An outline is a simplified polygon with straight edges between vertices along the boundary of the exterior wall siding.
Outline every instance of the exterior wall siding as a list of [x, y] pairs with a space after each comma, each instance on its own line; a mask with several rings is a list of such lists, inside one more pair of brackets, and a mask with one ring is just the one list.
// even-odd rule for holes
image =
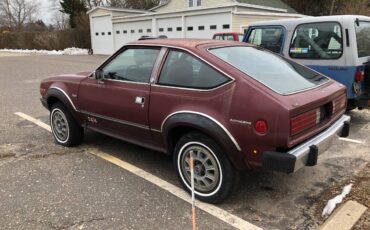
[[257, 12], [264, 13], [268, 12], [275, 13], [283, 13], [285, 12], [276, 11], [265, 9], [259, 9], [247, 7], [237, 7], [237, 12]]
[[113, 17], [123, 16], [138, 15], [143, 14], [141, 13], [130, 12], [116, 11], [112, 11], [104, 9], [96, 9], [96, 10], [90, 13], [89, 16], [92, 17], [97, 17], [106, 15], [111, 14], [112, 14]]
[[[168, 4], [163, 6], [156, 9], [154, 10], [157, 12], [165, 12], [183, 10], [190, 9], [188, 6], [188, 0], [171, 0]], [[235, 2], [232, 0], [202, 0], [202, 7], [209, 7], [223, 5], [233, 3]], [[193, 1], [196, 2], [196, 0]]]
[[103, 9], [97, 9], [88, 15], [91, 17], [94, 17], [101, 16], [109, 14], [111, 14], [111, 11], [110, 11]]

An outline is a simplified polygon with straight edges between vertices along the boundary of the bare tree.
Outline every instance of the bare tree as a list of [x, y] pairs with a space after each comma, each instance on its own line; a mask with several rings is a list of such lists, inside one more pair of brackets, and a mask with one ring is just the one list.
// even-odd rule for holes
[[318, 0], [304, 0], [306, 1], [298, 0], [282, 0], [295, 9], [300, 13], [308, 15], [317, 16], [327, 15], [350, 14], [369, 14], [370, 12], [368, 11], [369, 7], [368, 6], [370, 2], [369, 0], [332, 0], [328, 1]]
[[40, 7], [39, 2], [32, 0], [0, 0], [0, 23], [4, 26], [17, 30], [21, 30], [25, 23], [32, 22], [34, 21], [38, 12]]
[[64, 30], [68, 28], [68, 15], [67, 15], [63, 13], [58, 10], [56, 10], [53, 14], [52, 19], [52, 23], [56, 30], [60, 30], [58, 31]]
[[98, 6], [105, 6], [107, 2], [106, 0], [85, 0], [86, 4], [89, 10], [90, 9], [91, 9]]

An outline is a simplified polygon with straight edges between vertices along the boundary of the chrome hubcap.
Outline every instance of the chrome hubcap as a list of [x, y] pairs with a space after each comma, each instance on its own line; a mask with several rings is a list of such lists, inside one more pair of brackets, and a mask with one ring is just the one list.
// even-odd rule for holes
[[207, 149], [200, 146], [190, 146], [185, 149], [183, 154], [181, 156], [181, 167], [182, 173], [185, 177], [186, 181], [190, 184], [191, 177], [190, 164], [190, 154], [193, 158], [194, 166], [194, 185], [196, 190], [200, 192], [210, 192], [216, 188], [220, 180], [219, 167], [215, 158]]
[[57, 139], [62, 142], [67, 140], [69, 135], [69, 129], [66, 117], [65, 116], [60, 110], [54, 110], [51, 117], [51, 121], [53, 128], [54, 133]]

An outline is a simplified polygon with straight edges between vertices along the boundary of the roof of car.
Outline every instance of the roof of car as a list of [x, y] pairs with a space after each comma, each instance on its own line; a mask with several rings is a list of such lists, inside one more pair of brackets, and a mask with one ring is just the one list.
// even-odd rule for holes
[[[161, 46], [174, 47], [185, 48], [189, 49], [190, 48], [194, 48], [200, 45], [208, 45], [213, 46], [230, 45], [240, 43], [238, 42], [222, 40], [204, 39], [149, 39], [151, 40], [147, 40], [135, 41], [127, 44], [130, 45], [141, 45], [139, 44], [146, 45], [152, 45]], [[246, 43], [243, 44], [247, 45]]]

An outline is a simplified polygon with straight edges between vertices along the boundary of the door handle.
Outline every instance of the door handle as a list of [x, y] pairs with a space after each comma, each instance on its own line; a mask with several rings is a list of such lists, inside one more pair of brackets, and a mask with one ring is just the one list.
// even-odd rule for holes
[[141, 97], [137, 96], [135, 99], [135, 103], [137, 104], [144, 105], [145, 101], [145, 97]]

